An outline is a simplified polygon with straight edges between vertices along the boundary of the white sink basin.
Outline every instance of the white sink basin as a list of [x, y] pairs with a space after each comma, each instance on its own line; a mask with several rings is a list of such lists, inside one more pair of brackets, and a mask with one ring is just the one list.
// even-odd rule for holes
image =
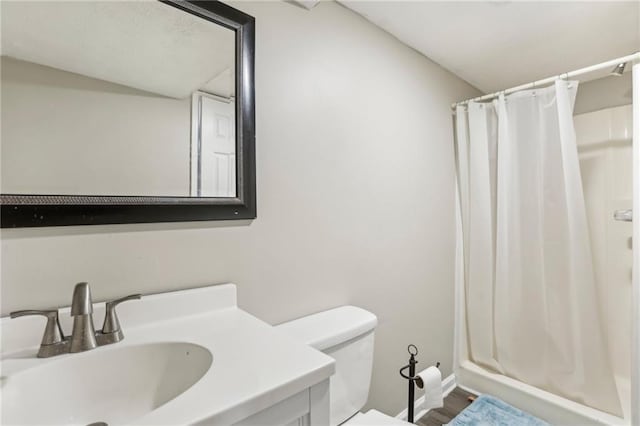
[[[146, 296], [138, 302], [119, 307], [119, 318], [126, 336], [124, 341], [89, 351], [41, 359], [36, 357], [44, 325], [42, 318], [30, 317], [18, 319], [0, 317], [0, 425], [96, 424], [150, 426], [170, 426], [194, 424], [229, 425], [241, 422], [280, 402], [326, 381], [334, 371], [334, 359], [293, 339], [237, 307], [236, 285], [224, 284]], [[71, 331], [73, 322], [69, 307], [59, 309], [62, 330]], [[104, 317], [104, 302], [93, 305], [95, 320]], [[330, 414], [323, 401], [313, 415], [321, 419]]]
[[66, 355], [41, 365], [2, 378], [2, 423], [14, 425], [21, 424], [42, 425], [46, 424], [85, 425], [100, 422], [113, 425], [132, 422], [172, 400], [194, 385], [209, 369], [212, 363], [212, 354], [208, 349], [194, 344], [178, 342], [166, 342], [117, 347], [105, 347], [79, 354]]

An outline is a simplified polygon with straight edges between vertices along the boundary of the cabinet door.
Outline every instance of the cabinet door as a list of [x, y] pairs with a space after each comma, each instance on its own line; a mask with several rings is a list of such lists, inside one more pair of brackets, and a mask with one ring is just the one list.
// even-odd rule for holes
[[310, 412], [310, 399], [309, 390], [307, 389], [286, 399], [247, 418], [235, 424], [234, 426], [305, 426], [309, 423], [304, 423]]
[[312, 387], [290, 397], [243, 420], [233, 425], [235, 426], [328, 426], [330, 423], [329, 400], [330, 393], [329, 378]]
[[309, 389], [310, 403], [310, 412], [308, 421], [311, 426], [324, 426], [330, 424], [330, 379], [327, 379], [315, 385]]
[[295, 420], [291, 422], [284, 426], [310, 426], [310, 417], [308, 414]]

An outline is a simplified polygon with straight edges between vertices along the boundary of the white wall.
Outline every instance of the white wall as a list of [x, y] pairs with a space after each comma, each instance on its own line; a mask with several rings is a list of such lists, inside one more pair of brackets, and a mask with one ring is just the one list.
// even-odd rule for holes
[[273, 324], [343, 304], [354, 304], [375, 312], [379, 318], [370, 405], [396, 415], [406, 404], [406, 384], [397, 371], [407, 361], [406, 344], [413, 343], [420, 347], [419, 368], [441, 360], [444, 376], [451, 372], [453, 341], [454, 212], [454, 159], [450, 102], [479, 95], [476, 90], [355, 14], [332, 2], [323, 2], [311, 11], [282, 2], [232, 3], [256, 17], [257, 169], [258, 218], [251, 223], [191, 223], [4, 230], [2, 234], [2, 315], [19, 308], [38, 308], [68, 304], [76, 281], [90, 281], [96, 301], [135, 292], [150, 293], [230, 281], [238, 283], [240, 307]]
[[1, 60], [2, 114], [1, 147], [2, 193], [139, 196], [143, 195], [168, 196], [188, 196], [190, 188], [191, 97], [176, 99], [138, 90], [125, 86], [3, 56]]

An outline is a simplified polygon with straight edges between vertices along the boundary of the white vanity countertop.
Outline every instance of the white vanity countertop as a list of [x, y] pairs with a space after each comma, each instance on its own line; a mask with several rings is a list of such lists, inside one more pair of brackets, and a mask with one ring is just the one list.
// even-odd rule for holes
[[[213, 356], [211, 367], [198, 382], [179, 396], [146, 415], [133, 421], [136, 425], [190, 424], [202, 421], [207, 424], [224, 425], [234, 423], [273, 405], [278, 402], [325, 380], [334, 373], [334, 359], [288, 336], [237, 307], [235, 284], [227, 284], [148, 296], [139, 301], [128, 302], [117, 307], [125, 337], [123, 341], [78, 354], [69, 354], [43, 359], [35, 357], [46, 321], [41, 317], [12, 319], [2, 317], [2, 376], [6, 377], [23, 370], [70, 357], [90, 356], [92, 352], [115, 350], [124, 346], [158, 342], [184, 342], [196, 344], [207, 348]], [[105, 304], [95, 304], [94, 317], [96, 328], [100, 328]], [[65, 333], [69, 333], [71, 321], [66, 308], [61, 310], [60, 320]]]

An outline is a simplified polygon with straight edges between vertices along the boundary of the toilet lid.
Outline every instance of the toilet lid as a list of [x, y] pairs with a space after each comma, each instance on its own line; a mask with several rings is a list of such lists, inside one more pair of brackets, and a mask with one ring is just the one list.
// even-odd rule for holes
[[351, 420], [347, 421], [344, 425], [351, 426], [379, 426], [392, 425], [403, 426], [410, 425], [410, 423], [394, 418], [375, 410], [369, 410], [367, 413], [354, 416]]

